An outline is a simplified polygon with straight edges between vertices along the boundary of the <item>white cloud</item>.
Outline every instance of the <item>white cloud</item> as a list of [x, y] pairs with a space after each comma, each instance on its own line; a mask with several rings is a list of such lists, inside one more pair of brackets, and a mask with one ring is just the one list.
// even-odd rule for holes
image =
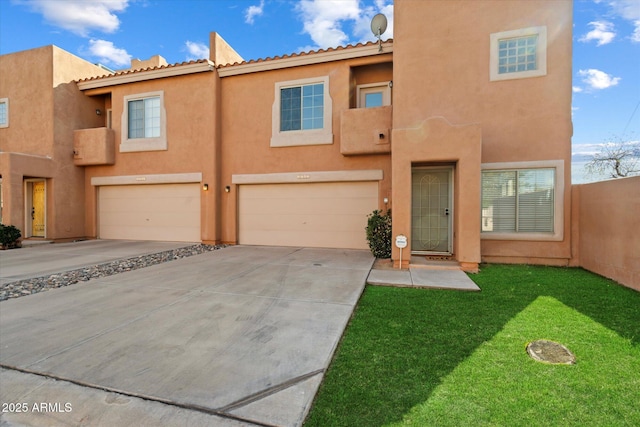
[[587, 84], [589, 88], [599, 90], [608, 88], [617, 85], [621, 79], [620, 77], [615, 77], [602, 71], [595, 69], [588, 69], [586, 70], [579, 70], [577, 74], [583, 77], [583, 82]]
[[42, 14], [45, 19], [53, 25], [67, 30], [84, 37], [87, 37], [91, 30], [95, 30], [107, 33], [112, 33], [118, 29], [120, 25], [120, 21], [115, 13], [122, 12], [127, 8], [129, 0], [67, 0], [63, 1], [41, 0], [26, 0], [26, 3], [35, 11]]
[[634, 26], [634, 31], [630, 37], [631, 41], [640, 43], [640, 2], [637, 0], [607, 0], [607, 2], [615, 14], [626, 20], [631, 21]]
[[635, 28], [633, 33], [632, 34], [631, 38], [632, 42], [640, 43], [640, 20], [635, 20], [634, 23]]
[[186, 41], [185, 46], [188, 53], [187, 60], [209, 59], [209, 48], [206, 44], [196, 42]]
[[253, 5], [249, 7], [245, 10], [245, 22], [248, 24], [252, 24], [254, 23], [254, 19], [256, 16], [260, 16], [263, 14], [264, 8], [264, 0], [261, 0], [259, 5]]
[[[335, 47], [351, 43], [353, 38], [358, 42], [376, 39], [370, 31], [370, 20], [377, 13], [384, 13], [389, 20], [388, 28], [384, 35], [384, 39], [392, 37], [393, 33], [393, 5], [387, 0], [376, 0], [375, 5], [362, 8], [359, 0], [301, 0], [295, 8], [303, 22], [303, 31], [309, 35], [315, 44], [315, 48], [322, 48]], [[351, 28], [350, 35], [347, 28]], [[308, 50], [308, 46], [302, 50]]]
[[371, 20], [376, 14], [381, 13], [387, 17], [387, 29], [381, 37], [382, 41], [392, 37], [393, 39], [394, 7], [392, 3], [387, 4], [387, 0], [375, 0], [375, 6], [363, 9], [361, 16], [356, 21], [353, 32], [360, 42], [372, 41], [376, 41], [377, 37], [372, 33], [371, 26]]
[[609, 22], [605, 21], [595, 21], [588, 24], [590, 27], [594, 28], [578, 40], [584, 42], [588, 42], [593, 40], [597, 41], [597, 46], [601, 46], [609, 43], [615, 38], [616, 34], [613, 30], [614, 28], [613, 24]]
[[583, 91], [584, 90], [580, 87], [578, 86], [574, 86], [573, 85], [572, 90], [574, 93], [579, 93]]
[[112, 42], [104, 40], [97, 40], [91, 39], [89, 42], [89, 54], [92, 56], [97, 57], [100, 62], [110, 65], [121, 66], [129, 66], [131, 59], [131, 55], [128, 54], [126, 50], [115, 47]]

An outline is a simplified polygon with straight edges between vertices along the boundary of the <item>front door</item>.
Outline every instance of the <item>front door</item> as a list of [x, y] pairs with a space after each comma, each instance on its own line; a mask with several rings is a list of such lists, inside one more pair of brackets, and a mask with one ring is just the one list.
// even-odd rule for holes
[[32, 203], [30, 215], [31, 215], [31, 235], [35, 237], [45, 237], [45, 181], [34, 181], [32, 184]]
[[452, 221], [453, 215], [451, 202], [452, 198], [452, 167], [443, 168], [425, 167], [412, 169], [412, 230], [411, 247], [412, 253], [421, 254], [435, 253], [440, 254], [452, 254]]

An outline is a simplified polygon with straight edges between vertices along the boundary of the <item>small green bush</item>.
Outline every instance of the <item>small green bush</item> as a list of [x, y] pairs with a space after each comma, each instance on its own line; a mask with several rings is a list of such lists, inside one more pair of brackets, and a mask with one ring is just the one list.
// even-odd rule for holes
[[391, 246], [392, 226], [391, 209], [384, 213], [380, 210], [374, 210], [373, 213], [368, 216], [368, 223], [366, 229], [366, 237], [372, 254], [377, 258], [391, 258]]
[[19, 247], [20, 243], [21, 233], [19, 229], [12, 225], [6, 225], [0, 224], [0, 244], [3, 249], [9, 249]]

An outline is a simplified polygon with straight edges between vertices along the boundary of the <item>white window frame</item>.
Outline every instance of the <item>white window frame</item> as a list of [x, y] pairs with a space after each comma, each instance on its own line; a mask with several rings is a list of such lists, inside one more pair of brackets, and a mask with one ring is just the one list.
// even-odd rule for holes
[[[275, 89], [274, 102], [272, 106], [272, 135], [270, 143], [270, 147], [284, 147], [314, 145], [326, 145], [333, 144], [332, 121], [332, 100], [329, 94], [329, 76], [322, 76], [315, 78], [309, 78], [275, 83]], [[323, 83], [323, 129], [298, 130], [280, 131], [280, 115], [281, 101], [280, 99], [281, 89]]]
[[[554, 232], [481, 232], [481, 239], [488, 240], [512, 240], [535, 241], [562, 241], [564, 237], [564, 160], [551, 160], [549, 161], [516, 162], [502, 163], [487, 163], [481, 165], [482, 171], [494, 170], [497, 171], [527, 170], [534, 169], [555, 169], [554, 184]], [[481, 177], [481, 189], [483, 183]], [[482, 212], [478, 213], [482, 216]]]
[[[145, 93], [128, 95], [123, 97], [123, 111], [121, 119], [121, 143], [119, 148], [120, 152], [160, 151], [168, 149], [166, 131], [166, 111], [164, 101], [164, 91], [157, 91]], [[129, 122], [129, 112], [128, 110], [129, 102], [154, 97], [159, 97], [160, 101], [160, 136], [151, 138], [129, 138], [128, 134]]]
[[[545, 76], [547, 73], [547, 32], [546, 26], [532, 27], [495, 33], [490, 34], [490, 81], [497, 81]], [[501, 40], [531, 36], [537, 34], [537, 47], [536, 52], [537, 68], [534, 70], [515, 72], [499, 73], [499, 62], [498, 47]]]
[[6, 107], [6, 120], [4, 123], [0, 123], [0, 128], [8, 128], [9, 126], [9, 99], [7, 98], [0, 98], [0, 104], [4, 104]]
[[365, 101], [365, 96], [370, 93], [382, 92], [382, 106], [387, 106], [391, 105], [391, 92], [390, 81], [375, 83], [358, 85], [356, 88], [357, 102], [357, 108], [366, 108]]

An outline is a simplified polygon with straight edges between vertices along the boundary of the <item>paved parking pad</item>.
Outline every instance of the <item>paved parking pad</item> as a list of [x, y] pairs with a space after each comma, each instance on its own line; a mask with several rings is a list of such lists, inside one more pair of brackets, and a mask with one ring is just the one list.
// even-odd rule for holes
[[135, 256], [150, 254], [189, 246], [194, 243], [172, 242], [150, 242], [107, 240], [88, 240], [79, 242], [48, 244], [22, 248], [18, 250], [2, 251], [0, 258], [0, 283], [5, 283], [67, 271]]
[[[20, 377], [30, 381], [69, 380], [54, 382], [60, 389], [55, 395], [78, 400], [75, 418], [81, 410], [89, 425], [102, 425], [106, 395], [129, 400], [137, 412], [149, 404], [171, 406], [182, 411], [194, 411], [198, 417], [217, 417], [210, 425], [300, 425], [309, 409], [322, 377], [363, 288], [374, 258], [368, 251], [235, 246], [30, 296], [2, 302], [0, 308], [0, 356], [2, 383], [8, 375], [10, 387], [2, 387], [2, 402], [15, 400], [19, 389]], [[96, 394], [94, 408], [91, 399], [78, 397], [77, 386]], [[32, 414], [3, 414], [3, 419], [11, 422]], [[109, 411], [128, 413], [128, 409], [109, 404]], [[36, 379], [13, 369], [36, 373]]]

